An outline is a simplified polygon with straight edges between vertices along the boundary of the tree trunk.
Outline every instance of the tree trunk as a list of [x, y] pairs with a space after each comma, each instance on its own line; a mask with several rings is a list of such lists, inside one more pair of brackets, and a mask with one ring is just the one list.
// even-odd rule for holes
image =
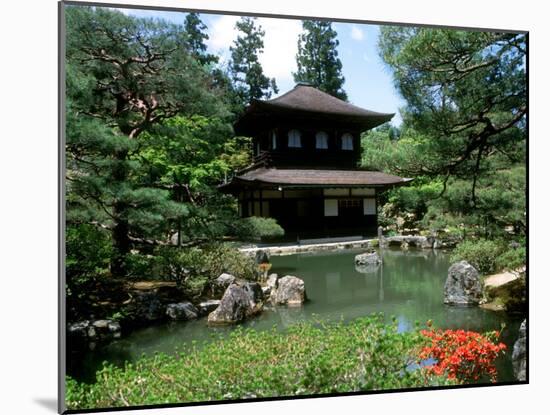
[[[127, 277], [128, 273], [126, 262], [126, 258], [130, 251], [131, 243], [129, 236], [128, 209], [130, 208], [128, 203], [118, 200], [114, 204], [113, 214], [115, 222], [112, 235], [113, 253], [110, 266], [112, 274], [119, 277]], [[116, 163], [114, 167], [112, 176], [113, 182], [121, 185], [128, 179], [127, 151], [118, 151], [115, 155], [116, 159]]]

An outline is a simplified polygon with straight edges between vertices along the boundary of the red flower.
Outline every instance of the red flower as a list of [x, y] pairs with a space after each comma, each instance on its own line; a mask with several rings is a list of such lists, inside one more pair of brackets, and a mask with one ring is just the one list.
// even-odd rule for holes
[[476, 332], [460, 330], [430, 330], [421, 330], [422, 335], [430, 340], [430, 345], [422, 348], [419, 353], [420, 359], [434, 358], [437, 362], [424, 370], [439, 375], [446, 373], [449, 379], [456, 379], [461, 383], [478, 380], [483, 376], [488, 376], [493, 383], [497, 381], [497, 372], [494, 363], [500, 352], [507, 348], [503, 343], [495, 344], [492, 339], [498, 340], [499, 332], [488, 333], [484, 335]]

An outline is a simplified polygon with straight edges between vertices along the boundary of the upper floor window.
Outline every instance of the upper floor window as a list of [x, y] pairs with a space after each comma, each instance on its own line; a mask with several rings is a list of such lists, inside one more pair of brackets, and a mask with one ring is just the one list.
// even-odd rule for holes
[[316, 133], [316, 149], [328, 149], [328, 134], [324, 131], [320, 131]]
[[291, 148], [298, 148], [302, 147], [301, 142], [301, 136], [300, 131], [293, 129], [288, 132], [288, 147]]
[[271, 134], [271, 147], [273, 150], [277, 149], [277, 135], [275, 131], [272, 131]]
[[353, 150], [353, 138], [352, 134], [348, 133], [346, 133], [342, 135], [341, 142], [341, 146], [342, 150]]

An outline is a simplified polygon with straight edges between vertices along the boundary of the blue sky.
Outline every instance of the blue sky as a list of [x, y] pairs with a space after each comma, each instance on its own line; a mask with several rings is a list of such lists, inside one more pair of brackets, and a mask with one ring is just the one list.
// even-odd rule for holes
[[[337, 31], [339, 43], [338, 52], [343, 65], [343, 72], [345, 79], [344, 89], [346, 90], [350, 102], [361, 107], [380, 112], [397, 113], [391, 122], [396, 126], [402, 122], [398, 109], [406, 104], [394, 87], [390, 70], [382, 61], [378, 54], [377, 43], [380, 28], [376, 25], [349, 23], [334, 23], [333, 28]], [[297, 39], [302, 30], [300, 19], [258, 18], [257, 22], [265, 31], [264, 52], [259, 58], [266, 75], [276, 79], [280, 94], [285, 93], [295, 85], [292, 75], [296, 68], [295, 58], [297, 50]], [[220, 56], [223, 63], [229, 59], [229, 47], [237, 35], [235, 24], [239, 16], [219, 15], [203, 13], [200, 17], [208, 27], [209, 39], [207, 43], [209, 52]], [[182, 24], [185, 18], [185, 13], [131, 9], [119, 9], [126, 14], [143, 17], [161, 18], [176, 23]]]

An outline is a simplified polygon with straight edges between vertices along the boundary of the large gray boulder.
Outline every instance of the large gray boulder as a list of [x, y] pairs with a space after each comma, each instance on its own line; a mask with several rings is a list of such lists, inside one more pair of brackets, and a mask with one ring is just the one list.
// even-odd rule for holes
[[481, 301], [483, 296], [481, 279], [478, 272], [475, 267], [464, 260], [451, 265], [448, 271], [448, 276], [444, 288], [444, 303], [451, 305], [478, 305]]
[[192, 303], [188, 302], [183, 302], [177, 303], [168, 304], [166, 308], [166, 314], [171, 320], [180, 321], [186, 321], [190, 320], [197, 319], [199, 315], [199, 311]]
[[368, 253], [359, 254], [355, 256], [355, 264], [358, 266], [376, 266], [382, 264], [382, 260], [380, 257], [377, 252], [366, 252]]
[[242, 286], [235, 284], [231, 284], [226, 290], [222, 298], [218, 307], [208, 315], [208, 323], [214, 325], [232, 324], [240, 322], [251, 316], [260, 312], [263, 304], [254, 302], [250, 290], [246, 289]]
[[526, 332], [526, 320], [523, 320], [519, 330], [519, 336], [513, 347], [512, 360], [514, 375], [518, 381], [526, 381], [526, 371], [527, 361], [526, 357], [527, 353]]
[[285, 304], [290, 306], [301, 305], [306, 299], [305, 285], [303, 280], [294, 276], [287, 275], [277, 280], [275, 288], [272, 289], [270, 298], [273, 304]]

